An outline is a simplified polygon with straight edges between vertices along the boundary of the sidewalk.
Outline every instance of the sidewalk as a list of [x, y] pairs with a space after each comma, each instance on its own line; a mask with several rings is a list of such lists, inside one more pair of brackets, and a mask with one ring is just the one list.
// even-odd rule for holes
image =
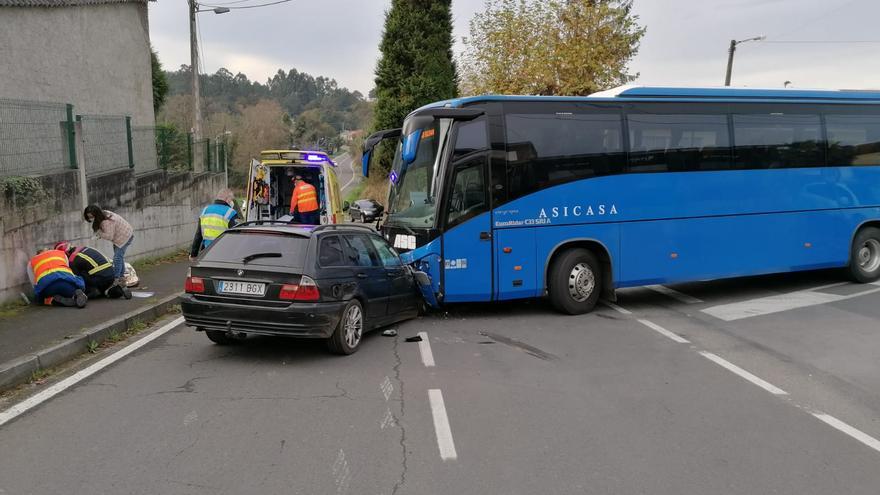
[[[165, 300], [171, 299], [183, 290], [184, 281], [189, 263], [184, 259], [179, 261], [167, 262], [143, 268], [138, 273], [140, 284], [133, 292], [152, 292], [153, 296], [146, 298], [134, 297], [130, 300], [120, 299], [91, 299], [85, 309], [40, 306], [32, 305], [23, 307], [12, 314], [0, 315], [0, 374], [7, 370], [10, 362], [27, 359], [67, 341], [73, 342], [82, 336], [84, 331], [102, 326], [127, 314], [150, 311]], [[0, 390], [5, 379], [0, 375]], [[39, 363], [39, 367], [47, 368], [46, 363]], [[70, 349], [60, 354], [70, 354]]]

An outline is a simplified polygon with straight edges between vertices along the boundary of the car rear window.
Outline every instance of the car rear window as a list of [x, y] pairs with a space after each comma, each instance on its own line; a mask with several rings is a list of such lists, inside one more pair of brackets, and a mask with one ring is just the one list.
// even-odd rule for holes
[[228, 231], [213, 243], [203, 256], [203, 261], [219, 262], [242, 263], [247, 259], [247, 265], [266, 266], [303, 267], [309, 239], [301, 236], [280, 233], [260, 231]]

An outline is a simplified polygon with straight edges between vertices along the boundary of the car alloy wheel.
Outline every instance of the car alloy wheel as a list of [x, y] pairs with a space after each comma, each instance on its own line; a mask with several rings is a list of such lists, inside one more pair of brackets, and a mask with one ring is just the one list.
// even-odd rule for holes
[[348, 307], [344, 316], [343, 324], [344, 336], [346, 344], [351, 348], [356, 348], [361, 339], [363, 330], [363, 316], [360, 306], [353, 305]]

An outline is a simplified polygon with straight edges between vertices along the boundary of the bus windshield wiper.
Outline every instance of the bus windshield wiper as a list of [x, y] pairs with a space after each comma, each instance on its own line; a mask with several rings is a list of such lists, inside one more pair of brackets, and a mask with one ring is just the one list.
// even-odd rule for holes
[[282, 253], [274, 252], [268, 252], [264, 253], [256, 253], [246, 256], [242, 259], [242, 263], [246, 264], [251, 261], [258, 258], [278, 258], [282, 257]]

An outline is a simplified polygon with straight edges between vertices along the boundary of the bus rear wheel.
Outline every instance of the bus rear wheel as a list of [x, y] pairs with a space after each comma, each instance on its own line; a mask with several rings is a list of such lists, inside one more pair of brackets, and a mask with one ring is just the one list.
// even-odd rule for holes
[[865, 227], [856, 234], [851, 250], [849, 270], [852, 278], [856, 281], [862, 283], [868, 283], [876, 281], [880, 278], [880, 229], [873, 227]]
[[591, 251], [581, 248], [567, 250], [557, 256], [551, 267], [548, 286], [551, 302], [555, 309], [563, 313], [573, 315], [586, 313], [592, 310], [597, 303], [601, 292], [601, 281], [603, 280], [600, 263]]

